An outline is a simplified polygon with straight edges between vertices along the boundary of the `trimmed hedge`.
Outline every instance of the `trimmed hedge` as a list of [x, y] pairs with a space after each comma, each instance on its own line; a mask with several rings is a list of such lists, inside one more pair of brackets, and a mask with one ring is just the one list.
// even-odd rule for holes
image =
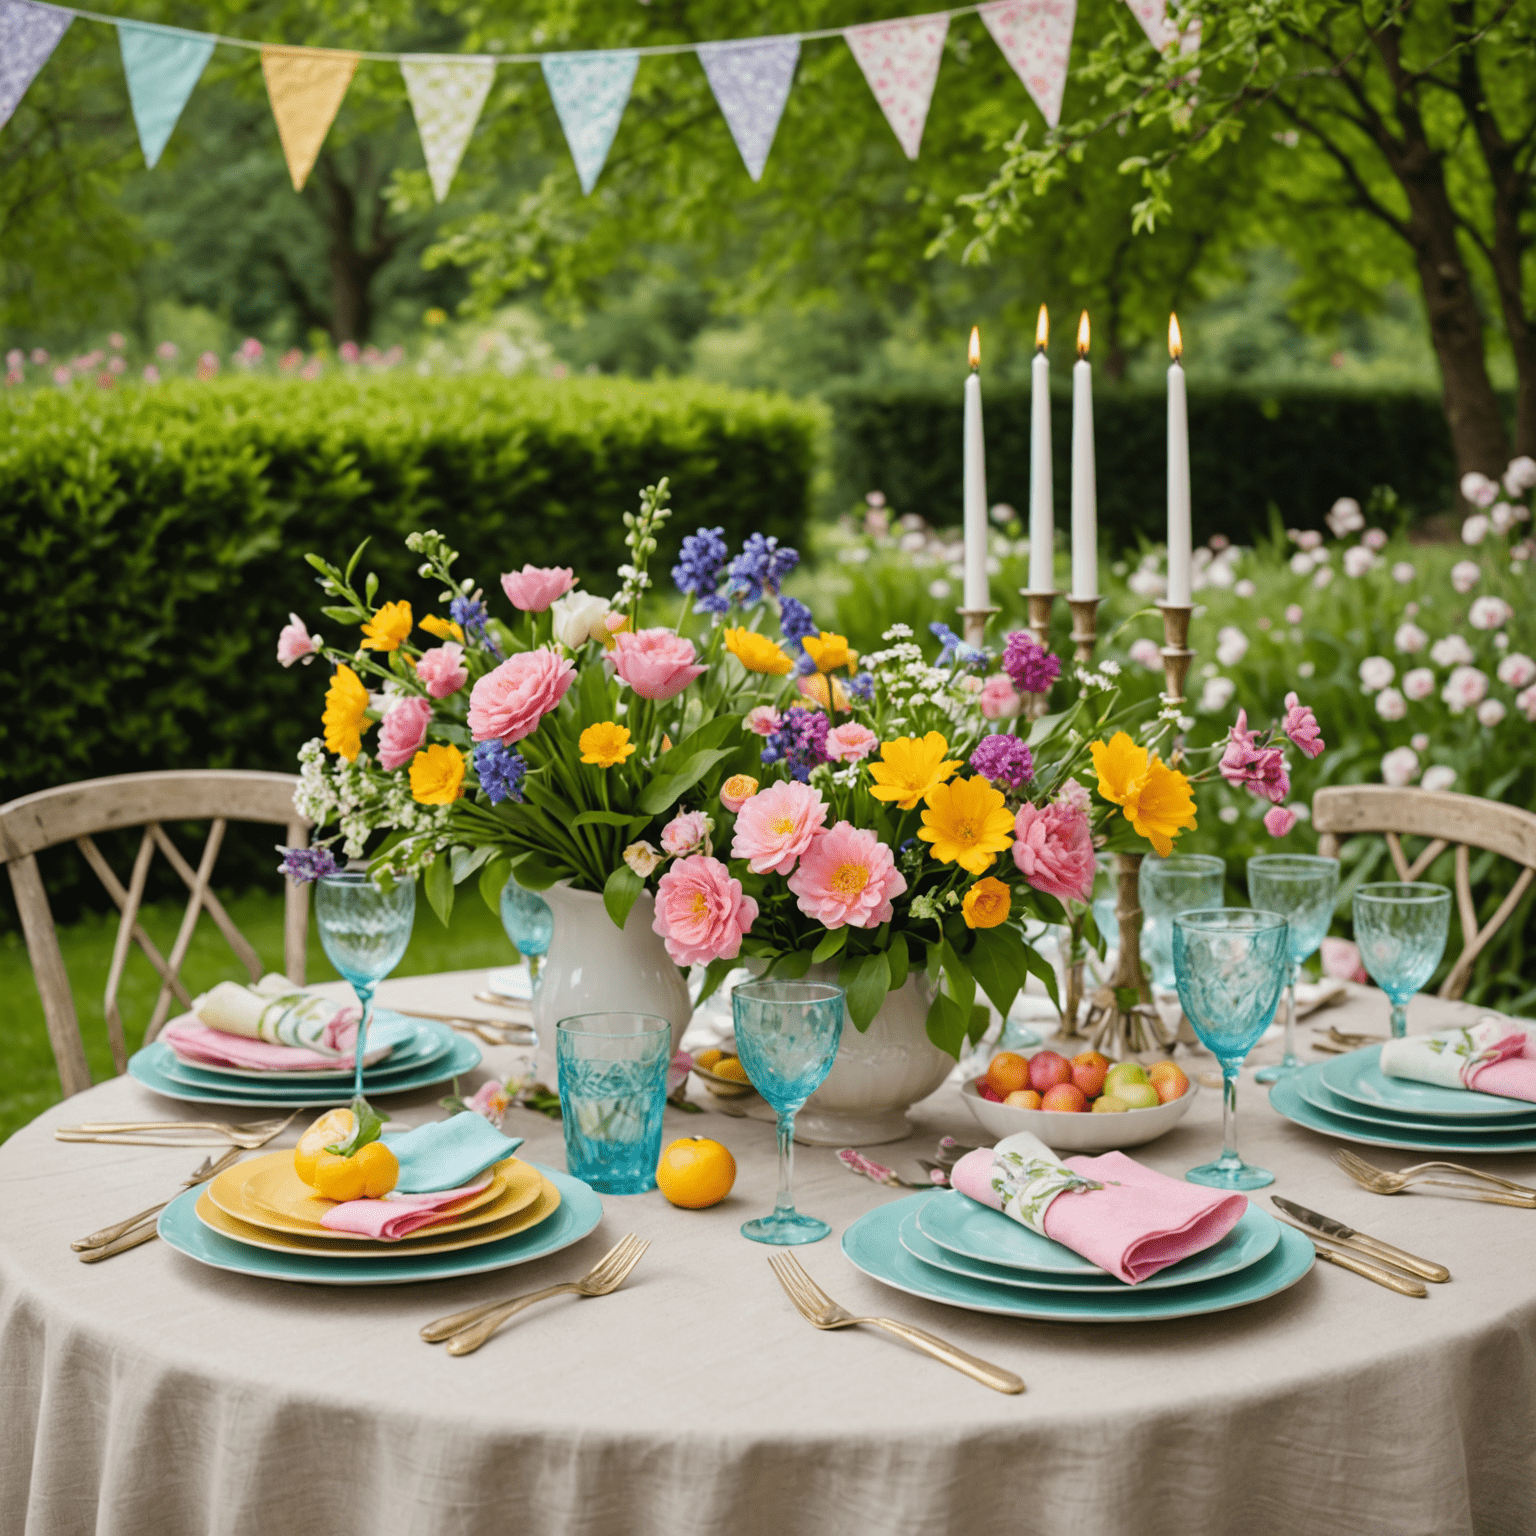
[[[1290, 527], [1319, 527], [1337, 497], [1352, 494], [1364, 504], [1374, 486], [1390, 485], [1412, 517], [1446, 510], [1458, 477], [1440, 400], [1428, 392], [1307, 388], [1189, 387], [1193, 524], [1197, 542], [1217, 532], [1240, 538], [1264, 532], [1271, 503]], [[835, 414], [833, 480], [837, 506], [848, 506], [872, 489], [882, 490], [897, 511], [917, 511], [940, 525], [961, 522], [962, 396], [958, 384], [947, 390], [836, 388], [828, 392]], [[1095, 394], [1096, 479], [1101, 532], [1111, 548], [1134, 544], [1141, 535], [1160, 542], [1166, 527], [1166, 398], [1162, 389], [1099, 386]], [[983, 390], [989, 495], [1024, 512], [1028, 504], [1030, 411], [1028, 383], [987, 384]], [[1071, 403], [1069, 386], [1052, 392], [1052, 438], [1057, 529], [1069, 528]]]

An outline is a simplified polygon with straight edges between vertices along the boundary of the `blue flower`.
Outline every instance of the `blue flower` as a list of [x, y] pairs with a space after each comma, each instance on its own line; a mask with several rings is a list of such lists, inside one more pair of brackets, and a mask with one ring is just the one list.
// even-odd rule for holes
[[851, 697], [867, 703], [872, 700], [874, 691], [874, 681], [872, 673], [868, 671], [862, 671], [850, 679], [845, 686], [847, 692]]
[[485, 791], [492, 804], [499, 804], [509, 799], [522, 804], [524, 797], [521, 786], [529, 765], [521, 754], [498, 739], [478, 743], [474, 749], [474, 764], [481, 788]]
[[791, 650], [803, 649], [800, 643], [806, 635], [819, 634], [819, 627], [805, 604], [792, 597], [784, 596], [779, 601], [781, 634]]
[[702, 528], [683, 539], [678, 563], [672, 568], [672, 577], [680, 592], [693, 595], [700, 600], [698, 606], [712, 612], [723, 612], [726, 605], [715, 596], [721, 572], [727, 560], [728, 547], [723, 538], [723, 528]]
[[728, 566], [727, 573], [731, 579], [729, 594], [748, 606], [760, 601], [765, 591], [775, 596], [783, 580], [800, 561], [798, 551], [790, 547], [780, 547], [777, 538], [754, 533], [748, 537], [741, 552]]
[[967, 644], [945, 624], [934, 620], [929, 627], [931, 633], [941, 640], [942, 648], [935, 664], [942, 669], [954, 663], [969, 667], [984, 663], [987, 658], [987, 653]]
[[280, 872], [296, 883], [303, 884], [340, 873], [342, 867], [330, 850], [324, 847], [292, 848], [277, 844], [277, 850], [284, 856], [278, 868]]
[[501, 655], [499, 648], [489, 634], [487, 624], [489, 613], [487, 605], [478, 598], [461, 595], [453, 598], [450, 604], [450, 615], [453, 621], [459, 624], [468, 638], [479, 643], [499, 659]]

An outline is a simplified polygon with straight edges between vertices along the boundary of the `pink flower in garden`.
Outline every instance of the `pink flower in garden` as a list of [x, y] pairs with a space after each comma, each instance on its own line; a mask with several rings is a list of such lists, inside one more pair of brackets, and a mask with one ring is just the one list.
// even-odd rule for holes
[[1502, 535], [1508, 534], [1519, 520], [1521, 510], [1506, 502], [1501, 501], [1494, 504], [1490, 512], [1490, 521], [1493, 532]]
[[849, 722], [830, 730], [827, 735], [824, 749], [829, 760], [839, 762], [856, 763], [867, 757], [879, 744], [879, 737], [864, 725], [854, 722]]
[[1321, 546], [1323, 537], [1320, 531], [1314, 530], [1305, 530], [1300, 532], [1292, 531], [1291, 536], [1294, 541], [1302, 551], [1309, 552], [1316, 550]]
[[797, 896], [801, 912], [830, 929], [846, 926], [870, 929], [893, 918], [892, 898], [906, 892], [907, 881], [895, 867], [893, 853], [872, 830], [854, 828], [849, 822], [841, 821], [815, 839], [787, 884]]
[[989, 677], [983, 683], [979, 697], [979, 703], [983, 716], [989, 720], [1011, 719], [1017, 716], [1022, 707], [1022, 699], [1007, 675], [1000, 673]]
[[1412, 583], [1416, 578], [1416, 568], [1408, 561], [1399, 561], [1393, 565], [1391, 572], [1393, 579], [1400, 584], [1406, 585]]
[[1425, 770], [1421, 780], [1421, 786], [1428, 791], [1443, 791], [1449, 789], [1457, 777], [1455, 770], [1445, 765], [1435, 765]]
[[338, 349], [338, 354], [342, 362], [349, 365], [358, 363], [360, 356], [360, 350], [355, 341], [348, 340], [341, 343]]
[[499, 1129], [505, 1114], [511, 1103], [511, 1098], [504, 1084], [493, 1079], [481, 1086], [466, 1103], [467, 1109], [482, 1116], [493, 1126]]
[[1405, 621], [1397, 629], [1394, 635], [1394, 647], [1401, 654], [1414, 654], [1422, 652], [1428, 644], [1428, 635], [1423, 629], [1411, 621]]
[[701, 810], [679, 813], [664, 828], [660, 836], [661, 847], [668, 854], [674, 856], [686, 855], [704, 847], [707, 852], [707, 840], [712, 828], [711, 820]]
[[669, 700], [679, 693], [707, 669], [695, 664], [695, 649], [692, 642], [662, 627], [617, 634], [612, 657], [616, 673], [641, 697], [657, 701]]
[[1314, 588], [1321, 590], [1326, 588], [1333, 579], [1333, 573], [1331, 569], [1325, 566], [1314, 573], [1312, 580]]
[[572, 568], [540, 568], [526, 563], [520, 572], [503, 573], [501, 583], [506, 596], [520, 611], [542, 613], [576, 584]]
[[441, 699], [459, 691], [468, 680], [468, 669], [463, 663], [464, 647], [456, 642], [446, 642], [423, 652], [416, 664], [416, 675], [433, 698]]
[[1086, 813], [1091, 807], [1092, 798], [1089, 790], [1074, 778], [1070, 777], [1061, 784], [1056, 797], [1057, 803]]
[[1467, 594], [1480, 581], [1482, 572], [1480, 567], [1476, 562], [1468, 560], [1456, 563], [1451, 569], [1450, 578], [1453, 588], [1460, 594]]
[[1450, 667], [1458, 665], [1469, 665], [1475, 660], [1470, 646], [1464, 637], [1459, 634], [1451, 634], [1436, 642], [1430, 649], [1430, 659], [1436, 667]]
[[1516, 707], [1521, 710], [1527, 720], [1536, 724], [1536, 682], [1518, 693], [1515, 699]]
[[1375, 698], [1375, 706], [1378, 716], [1385, 721], [1394, 722], [1403, 719], [1408, 711], [1404, 694], [1394, 687], [1389, 687], [1380, 691]]
[[1091, 833], [1085, 809], [1063, 798], [1041, 807], [1027, 802], [1017, 811], [1012, 857], [1031, 887], [1062, 899], [1091, 900], [1096, 871]]
[[1362, 536], [1362, 543], [1372, 551], [1378, 552], [1385, 548], [1389, 541], [1389, 537], [1385, 530], [1378, 528], [1369, 528]]
[[1441, 691], [1441, 697], [1453, 714], [1459, 714], [1481, 702], [1487, 694], [1489, 683], [1487, 675], [1476, 667], [1463, 665], [1454, 668]]
[[825, 825], [828, 809], [819, 791], [804, 783], [792, 780], [773, 784], [744, 803], [736, 819], [731, 853], [733, 858], [747, 858], [752, 872], [788, 875]]
[[1513, 616], [1513, 608], [1505, 600], [1497, 596], [1485, 595], [1474, 600], [1469, 611], [1468, 619], [1473, 628], [1483, 631], [1499, 630]]
[[1162, 661], [1160, 648], [1153, 639], [1142, 637], [1134, 641], [1130, 647], [1129, 652], [1132, 661], [1149, 670], [1156, 671], [1161, 669]]
[[142, 371], [142, 377], [146, 383], [153, 384], [160, 382], [161, 374], [157, 366], [153, 364], [146, 364]]
[[1329, 512], [1325, 515], [1325, 520], [1335, 537], [1342, 538], [1365, 527], [1364, 515], [1358, 501], [1350, 497], [1342, 497], [1336, 500]]
[[1517, 690], [1525, 688], [1536, 681], [1536, 660], [1520, 652], [1511, 652], [1502, 658], [1498, 665], [1496, 674], [1500, 682]]
[[1414, 734], [1410, 739], [1410, 744], [1415, 752], [1420, 753], [1426, 752], [1431, 744], [1429, 736], [1425, 733], [1420, 732]]
[[400, 699], [383, 718], [378, 739], [378, 758], [380, 766], [386, 771], [393, 771], [409, 763], [425, 743], [427, 728], [434, 712], [429, 701], [415, 695]]
[[302, 660], [307, 666], [318, 650], [318, 642], [308, 632], [303, 622], [297, 614], [290, 612], [289, 622], [280, 632], [277, 644], [277, 659], [285, 669]]
[[1282, 723], [1284, 733], [1308, 759], [1314, 759], [1321, 754], [1325, 747], [1315, 715], [1311, 708], [1300, 703], [1298, 695], [1293, 691], [1285, 696], [1286, 714]]
[[1304, 611], [1299, 604], [1290, 604], [1285, 611], [1285, 617], [1287, 622], [1292, 625], [1298, 625], [1303, 621]]
[[126, 339], [122, 333], [114, 332], [109, 334], [109, 345], [115, 350], [122, 350], [126, 344]]
[[1409, 700], [1419, 702], [1431, 697], [1435, 688], [1435, 675], [1431, 669], [1423, 667], [1412, 669], [1405, 674], [1402, 681], [1402, 691]]
[[1491, 521], [1488, 515], [1481, 513], [1474, 513], [1463, 522], [1461, 533], [1462, 542], [1470, 546], [1475, 546], [1483, 542], [1491, 529]]
[[1498, 484], [1487, 476], [1474, 471], [1463, 476], [1460, 483], [1461, 494], [1471, 504], [1486, 508], [1496, 500], [1499, 492]]
[[653, 930], [662, 936], [670, 958], [680, 966], [709, 963], [722, 958], [734, 958], [739, 954], [743, 935], [750, 930], [759, 910], [755, 900], [743, 894], [741, 883], [732, 879], [726, 866], [710, 856], [696, 854], [675, 862], [658, 881]]
[[55, 385], [64, 386], [70, 384], [73, 379], [73, 374], [67, 366], [60, 365], [54, 368], [52, 375]]
[[1369, 976], [1364, 967], [1358, 947], [1350, 941], [1334, 937], [1325, 937], [1321, 943], [1321, 963], [1323, 975], [1364, 984], [1369, 982]]
[[1491, 730], [1503, 721], [1507, 713], [1506, 707], [1502, 701], [1490, 698], [1483, 701], [1477, 708], [1476, 714], [1479, 724]]
[[779, 712], [769, 705], [759, 705], [750, 710], [743, 721], [745, 729], [764, 737], [774, 734], [781, 727], [782, 721]]
[[1411, 747], [1398, 747], [1385, 754], [1381, 763], [1382, 781], [1391, 787], [1403, 787], [1411, 783], [1418, 773], [1419, 765], [1418, 755]]
[[1390, 685], [1395, 677], [1395, 667], [1387, 658], [1379, 656], [1371, 656], [1364, 659], [1359, 665], [1358, 671], [1363, 691], [1372, 692]]
[[1536, 487], [1536, 460], [1527, 455], [1521, 455], [1510, 462], [1503, 477], [1503, 485], [1506, 492], [1510, 497], [1515, 498]]
[[1358, 545], [1346, 551], [1343, 558], [1343, 566], [1346, 576], [1356, 580], [1368, 573], [1377, 563], [1374, 553], [1365, 545]]
[[1263, 823], [1268, 833], [1275, 838], [1283, 838], [1291, 832], [1297, 822], [1297, 815], [1295, 811], [1285, 806], [1275, 805], [1263, 816]]
[[472, 691], [467, 721], [475, 741], [499, 739], [510, 745], [533, 733], [544, 716], [557, 706], [574, 681], [577, 672], [573, 664], [546, 647], [515, 654], [477, 682]]
[[1255, 794], [1278, 804], [1288, 795], [1290, 786], [1282, 751], [1273, 747], [1261, 749], [1257, 746], [1257, 733], [1248, 730], [1246, 724], [1246, 710], [1240, 710], [1237, 721], [1230, 730], [1227, 745], [1218, 766], [1223, 777], [1234, 786], [1246, 786]]

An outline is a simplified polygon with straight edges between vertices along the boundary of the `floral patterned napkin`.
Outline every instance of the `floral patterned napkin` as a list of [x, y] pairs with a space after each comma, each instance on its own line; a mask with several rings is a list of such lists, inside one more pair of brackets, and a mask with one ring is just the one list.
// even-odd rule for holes
[[1381, 1048], [1380, 1069], [1386, 1075], [1452, 1089], [1465, 1089], [1536, 1101], [1536, 1049], [1526, 1028], [1518, 1023], [1488, 1015], [1474, 1025], [1449, 1028], [1431, 1034], [1390, 1040]]

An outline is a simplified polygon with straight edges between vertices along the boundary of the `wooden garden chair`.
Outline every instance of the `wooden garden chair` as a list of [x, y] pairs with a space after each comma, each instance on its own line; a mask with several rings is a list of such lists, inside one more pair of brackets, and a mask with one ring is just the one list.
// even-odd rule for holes
[[[179, 976], [200, 913], [206, 909], [255, 982], [262, 973], [261, 961], [210, 887], [213, 870], [228, 820], [252, 821], [280, 825], [287, 847], [307, 846], [309, 824], [293, 807], [296, 776], [262, 771], [187, 770], [130, 774], [63, 785], [0, 805], [0, 855], [9, 873], [65, 1097], [91, 1086], [78, 1018], [37, 859], [39, 851], [73, 840], [121, 913], [104, 998], [104, 1013], [116, 1071], [126, 1069], [126, 1044], [117, 995], [131, 943], [136, 942], [162, 981], [144, 1039], [153, 1041], [167, 1017], [173, 996], [186, 1008], [192, 1001]], [[137, 919], [149, 867], [158, 847], [191, 892], [188, 905], [168, 959], [162, 956]], [[285, 974], [296, 983], [304, 982], [309, 888], [287, 881], [285, 921]], [[139, 826], [144, 829], [126, 890], [98, 848], [93, 835]], [[162, 822], [205, 821], [212, 823], [195, 871], [167, 835]]]
[[[1449, 846], [1455, 848], [1454, 889], [1462, 928], [1463, 950], [1439, 990], [1440, 997], [1458, 1000], [1466, 990], [1474, 961], [1510, 916], [1536, 877], [1536, 812], [1460, 793], [1379, 785], [1335, 786], [1318, 790], [1312, 803], [1313, 823], [1320, 835], [1319, 852], [1336, 857], [1341, 839], [1363, 833], [1383, 833], [1399, 880], [1416, 881]], [[1522, 867], [1511, 889], [1487, 923], [1479, 927], [1470, 879], [1471, 849], [1491, 851]], [[1430, 839], [1411, 862], [1401, 845], [1405, 835]]]

